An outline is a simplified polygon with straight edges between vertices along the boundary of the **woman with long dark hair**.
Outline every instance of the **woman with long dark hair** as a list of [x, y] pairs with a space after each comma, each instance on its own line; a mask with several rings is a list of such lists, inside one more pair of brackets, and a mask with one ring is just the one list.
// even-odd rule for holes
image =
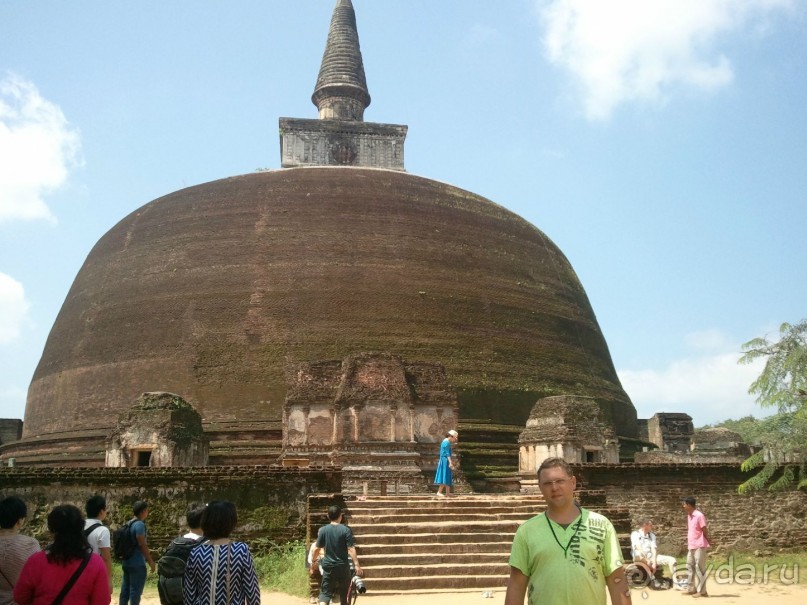
[[216, 501], [208, 503], [202, 514], [201, 527], [208, 541], [194, 548], [189, 555], [183, 581], [183, 605], [260, 605], [260, 591], [252, 556], [247, 543], [230, 540], [230, 536], [237, 524], [237, 513], [235, 505], [228, 501]]
[[106, 566], [100, 556], [92, 553], [84, 533], [84, 519], [79, 509], [71, 505], [61, 505], [55, 507], [47, 517], [48, 529], [53, 533], [53, 541], [46, 549], [31, 556], [25, 564], [13, 592], [14, 600], [20, 605], [109, 605], [111, 598]]

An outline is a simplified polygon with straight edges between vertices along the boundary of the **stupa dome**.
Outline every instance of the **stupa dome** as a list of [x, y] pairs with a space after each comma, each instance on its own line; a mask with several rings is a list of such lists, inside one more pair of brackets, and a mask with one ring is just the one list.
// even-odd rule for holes
[[235, 177], [184, 189], [155, 200], [123, 219], [96, 244], [79, 272], [56, 321], [31, 384], [25, 418], [25, 438], [111, 426], [142, 392], [160, 390], [178, 393], [198, 409], [206, 423], [278, 419], [285, 391], [284, 368], [288, 362], [340, 358], [359, 351], [387, 351], [408, 359], [444, 363], [450, 381], [460, 392], [460, 415], [523, 423], [538, 395], [575, 392], [608, 404], [622, 433], [630, 435], [636, 413], [618, 382], [605, 342], [581, 284], [564, 255], [539, 229], [503, 207], [456, 187], [393, 170], [329, 167], [278, 170]]

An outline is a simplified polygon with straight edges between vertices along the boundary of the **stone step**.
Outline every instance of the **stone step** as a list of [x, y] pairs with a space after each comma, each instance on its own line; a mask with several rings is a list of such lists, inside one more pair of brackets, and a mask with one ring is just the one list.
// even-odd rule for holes
[[448, 497], [436, 497], [432, 495], [414, 496], [398, 499], [370, 500], [357, 500], [348, 502], [347, 506], [350, 511], [384, 508], [430, 510], [435, 509], [466, 508], [477, 508], [481, 509], [498, 508], [505, 506], [538, 506], [542, 508], [546, 503], [541, 495], [527, 495], [498, 495], [493, 499], [482, 499], [473, 496], [459, 495]]
[[420, 502], [415, 505], [407, 504], [386, 503], [375, 506], [356, 506], [352, 504], [348, 504], [348, 511], [354, 514], [366, 511], [380, 512], [399, 511], [407, 511], [417, 513], [424, 513], [434, 511], [454, 511], [466, 513], [494, 511], [539, 510], [545, 509], [545, 502], [541, 500], [529, 500], [522, 502], [495, 502], [482, 505], [472, 502], [464, 502], [452, 497], [453, 498], [435, 498], [430, 502]]
[[511, 540], [515, 533], [515, 529], [508, 532], [489, 532], [476, 534], [469, 532], [437, 533], [388, 534], [384, 533], [380, 534], [354, 533], [357, 545], [361, 546], [398, 544], [413, 545], [428, 543], [449, 544], [464, 543], [475, 544], [499, 542], [506, 540]]
[[429, 524], [437, 522], [444, 523], [456, 519], [460, 522], [509, 521], [523, 522], [538, 513], [531, 511], [507, 512], [465, 513], [445, 511], [438, 514], [434, 512], [386, 514], [353, 514], [349, 516], [349, 524], [352, 529], [356, 525], [372, 524], [377, 525], [401, 525], [405, 524], [416, 525], [423, 523]]
[[[436, 595], [467, 593], [469, 597], [472, 594], [480, 595], [480, 588], [474, 587], [466, 587], [439, 588], [421, 588], [408, 591], [409, 594]], [[384, 597], [397, 596], [401, 594], [400, 590], [376, 589], [364, 596], [379, 597]], [[501, 600], [503, 600], [506, 589], [506, 585], [499, 587], [482, 587], [482, 595], [489, 591], [492, 593], [490, 599], [495, 595], [501, 595]]]
[[[387, 566], [394, 566], [400, 568], [405, 568], [411, 566], [419, 566], [426, 568], [441, 564], [486, 564], [501, 565], [503, 561], [508, 562], [510, 550], [509, 547], [503, 552], [500, 546], [493, 552], [482, 553], [470, 550], [460, 553], [450, 553], [441, 548], [434, 548], [432, 552], [419, 549], [416, 553], [396, 554], [368, 554], [363, 551], [360, 552], [362, 569], [372, 570], [372, 575], [376, 575], [377, 571]], [[393, 577], [390, 575], [385, 573], [385, 577]]]
[[453, 575], [463, 575], [467, 577], [482, 576], [509, 576], [509, 566], [506, 560], [504, 562], [492, 563], [441, 563], [426, 565], [413, 565], [409, 566], [393, 565], [379, 565], [366, 569], [365, 578], [368, 582], [372, 579], [412, 578], [417, 577], [430, 579]]
[[523, 504], [512, 504], [502, 503], [496, 506], [478, 507], [454, 507], [450, 506], [432, 507], [425, 505], [418, 507], [396, 507], [392, 506], [386, 507], [361, 508], [351, 507], [347, 509], [348, 517], [355, 518], [361, 515], [377, 514], [384, 515], [407, 514], [411, 515], [458, 514], [471, 514], [506, 513], [519, 512], [537, 514], [545, 509], [545, 503], [530, 502]]
[[390, 578], [374, 578], [365, 580], [368, 595], [389, 593], [416, 592], [428, 592], [438, 589], [460, 589], [493, 590], [506, 588], [509, 572], [505, 575], [478, 575], [472, 576], [462, 575], [462, 570], [458, 570], [451, 575], [433, 576], [429, 577], [419, 576], [413, 576]]
[[514, 520], [494, 520], [478, 521], [450, 520], [446, 521], [435, 520], [430, 522], [424, 522], [414, 526], [395, 524], [389, 524], [383, 525], [371, 523], [350, 523], [350, 527], [355, 536], [364, 535], [370, 532], [378, 533], [383, 527], [383, 533], [388, 536], [413, 535], [422, 535], [426, 531], [431, 534], [468, 534], [477, 535], [494, 534], [498, 535], [505, 534], [513, 535], [521, 522]]
[[[422, 500], [429, 500], [431, 496], [423, 494], [399, 495], [368, 495], [356, 500], [359, 502], [365, 502], [369, 503], [389, 501], [402, 502]], [[525, 496], [518, 494], [488, 494], [470, 493], [456, 497], [466, 500], [474, 500], [482, 503], [503, 500], [522, 500]], [[541, 498], [540, 493], [535, 496]]]
[[362, 562], [366, 556], [377, 557], [405, 555], [427, 554], [431, 556], [474, 554], [510, 553], [512, 540], [501, 540], [503, 541], [480, 542], [476, 541], [470, 542], [444, 542], [428, 541], [420, 543], [410, 543], [392, 542], [387, 544], [375, 543], [364, 544], [364, 543], [357, 544], [357, 550]]

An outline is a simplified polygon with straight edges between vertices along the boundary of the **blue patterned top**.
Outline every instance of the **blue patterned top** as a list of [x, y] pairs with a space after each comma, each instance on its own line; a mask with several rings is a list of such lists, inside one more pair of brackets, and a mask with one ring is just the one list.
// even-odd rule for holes
[[[214, 567], [214, 559], [218, 559], [215, 587], [215, 605], [260, 605], [260, 590], [252, 556], [247, 544], [240, 542], [232, 542], [225, 545], [202, 544], [192, 550], [188, 559], [183, 580], [183, 605], [209, 605]], [[227, 574], [228, 568], [230, 579], [230, 599], [227, 603]]]

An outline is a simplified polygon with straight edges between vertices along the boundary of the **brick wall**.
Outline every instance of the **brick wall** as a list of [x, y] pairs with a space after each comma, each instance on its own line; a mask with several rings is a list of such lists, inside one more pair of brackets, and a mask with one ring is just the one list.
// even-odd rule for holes
[[685, 552], [686, 532], [686, 517], [681, 507], [682, 497], [695, 496], [699, 509], [706, 515], [715, 550], [774, 550], [807, 549], [807, 494], [796, 490], [773, 493], [766, 491], [746, 496], [737, 494], [737, 486], [750, 476], [739, 471], [739, 463], [727, 464], [662, 464], [578, 465], [574, 471], [584, 488], [605, 490], [608, 506], [628, 508], [635, 529], [643, 516], [651, 517], [656, 526], [660, 552], [677, 556]]
[[147, 522], [150, 534], [149, 544], [153, 551], [160, 552], [172, 538], [185, 530], [184, 516], [187, 510], [213, 500], [230, 500], [236, 503], [239, 515], [239, 523], [233, 536], [249, 541], [254, 552], [259, 552], [273, 543], [294, 539], [304, 539], [306, 535], [306, 501], [309, 494], [338, 492], [341, 484], [341, 471], [321, 468], [286, 468], [274, 466], [233, 467], [161, 468], [0, 468], [0, 497], [14, 494], [25, 500], [29, 508], [28, 525], [24, 531], [44, 543], [49, 540], [46, 524], [47, 514], [54, 505], [64, 503], [74, 504], [83, 511], [84, 503], [89, 496], [99, 494], [106, 498], [108, 510], [107, 524], [114, 527], [131, 517], [131, 504], [140, 499], [150, 502], [151, 509]]

